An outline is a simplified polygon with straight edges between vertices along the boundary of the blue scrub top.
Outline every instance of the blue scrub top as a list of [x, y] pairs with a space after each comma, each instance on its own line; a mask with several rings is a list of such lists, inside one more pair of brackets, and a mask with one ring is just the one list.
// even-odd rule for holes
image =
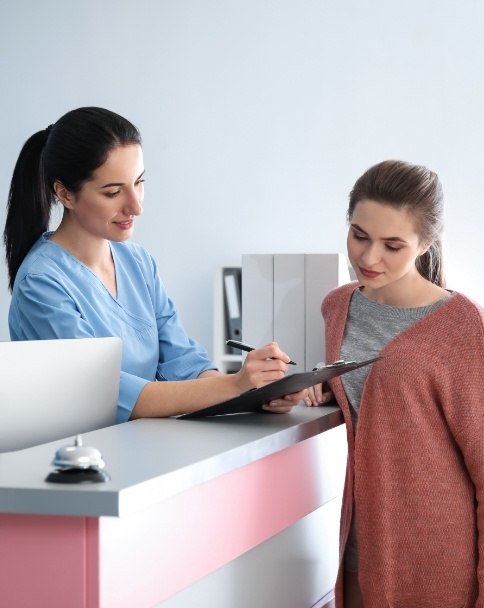
[[118, 407], [118, 423], [128, 420], [141, 390], [149, 380], [178, 380], [195, 378], [204, 371], [216, 367], [202, 346], [188, 337], [180, 321], [175, 307], [158, 275], [155, 261], [143, 247], [131, 242], [110, 242], [115, 266], [118, 296], [114, 298], [95, 274], [86, 266], [62, 247], [50, 240], [51, 233], [47, 232], [38, 239], [24, 260], [16, 276], [9, 313], [9, 327], [11, 340], [27, 340], [119, 336], [123, 342], [123, 349]]

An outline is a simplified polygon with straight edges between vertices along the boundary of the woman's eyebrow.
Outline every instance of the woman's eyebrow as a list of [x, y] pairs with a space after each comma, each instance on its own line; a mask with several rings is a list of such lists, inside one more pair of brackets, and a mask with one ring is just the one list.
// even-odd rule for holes
[[[123, 182], [112, 182], [110, 183], [105, 184], [99, 188], [102, 188], [100, 189], [111, 187], [119, 187], [125, 185]], [[143, 172], [137, 177], [136, 181], [138, 181], [142, 178], [145, 173], [145, 170], [143, 170]]]
[[366, 235], [368, 235], [368, 233], [364, 230], [357, 224], [354, 223], [350, 223], [351, 227], [365, 234]]
[[[401, 242], [399, 243], [408, 244], [406, 243], [408, 242], [400, 237], [397, 236], [393, 237], [384, 237], [380, 240], [388, 241]], [[367, 232], [364, 230], [357, 224], [351, 223], [351, 227], [366, 235], [367, 236], [369, 236]]]

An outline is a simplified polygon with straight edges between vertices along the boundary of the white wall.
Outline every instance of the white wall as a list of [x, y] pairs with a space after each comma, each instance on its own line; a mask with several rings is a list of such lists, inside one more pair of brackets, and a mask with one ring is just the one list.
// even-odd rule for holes
[[[356, 178], [372, 163], [391, 157], [427, 164], [441, 175], [447, 196], [447, 261], [450, 284], [484, 303], [481, 263], [484, 251], [483, 226], [484, 56], [484, 4], [478, 0], [407, 0], [403, 2], [384, 0], [165, 0], [85, 0], [79, 3], [62, 0], [18, 0], [2, 4], [0, 15], [0, 201], [6, 201], [9, 180], [20, 146], [31, 133], [47, 126], [68, 110], [83, 105], [102, 105], [123, 114], [139, 126], [143, 136], [147, 174], [145, 214], [138, 222], [134, 238], [152, 251], [190, 334], [212, 348], [212, 279], [216, 266], [241, 264], [241, 253], [288, 252], [344, 252], [346, 196]], [[0, 339], [8, 339], [6, 269], [0, 266]], [[5, 204], [0, 205], [0, 227], [4, 226]]]

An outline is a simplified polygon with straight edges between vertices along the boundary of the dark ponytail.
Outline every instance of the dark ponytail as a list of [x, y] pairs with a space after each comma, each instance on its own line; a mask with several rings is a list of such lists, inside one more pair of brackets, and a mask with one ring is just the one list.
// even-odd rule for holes
[[442, 260], [443, 260], [442, 242], [440, 237], [437, 237], [426, 252], [417, 258], [416, 263], [416, 267], [420, 274], [433, 283], [441, 287], [445, 287], [445, 279]]
[[30, 137], [23, 146], [13, 172], [7, 204], [7, 216], [4, 233], [4, 240], [9, 277], [9, 287], [12, 291], [17, 272], [24, 258], [39, 236], [48, 229], [52, 207], [55, 202], [53, 184], [58, 181], [74, 194], [80, 190], [85, 182], [91, 178], [95, 170], [104, 163], [108, 155], [115, 147], [141, 143], [141, 137], [137, 128], [125, 118], [106, 109], [94, 107], [86, 107], [70, 111], [59, 119], [56, 123]]
[[6, 251], [6, 257], [9, 274], [9, 288], [12, 290], [15, 277], [18, 269], [25, 256], [36, 240], [48, 227], [54, 197], [53, 192], [47, 184], [45, 177], [43, 155], [46, 142], [49, 134], [47, 128], [32, 135], [23, 146], [13, 172], [7, 204], [7, 216], [4, 234], [4, 240]]

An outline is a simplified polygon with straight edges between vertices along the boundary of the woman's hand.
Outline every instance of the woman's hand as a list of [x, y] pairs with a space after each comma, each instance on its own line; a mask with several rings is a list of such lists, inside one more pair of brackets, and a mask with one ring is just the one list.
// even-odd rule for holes
[[[242, 368], [236, 373], [238, 386], [241, 393], [252, 388], [258, 388], [280, 379], [285, 376], [290, 357], [280, 349], [277, 343], [273, 342], [267, 345], [249, 352], [246, 357]], [[264, 410], [277, 413], [286, 413], [291, 411], [292, 407], [307, 396], [307, 391], [303, 390], [283, 397], [262, 406]]]
[[329, 402], [334, 399], [334, 395], [326, 383], [322, 384], [318, 384], [309, 388], [305, 397], [304, 402], [306, 406], [316, 406], [328, 403]]
[[293, 407], [300, 401], [305, 401], [307, 397], [307, 389], [303, 390], [295, 393], [289, 394], [279, 399], [275, 400], [263, 405], [261, 408], [269, 412], [278, 413], [286, 413], [290, 412]]
[[287, 364], [290, 360], [290, 357], [280, 349], [277, 343], [273, 342], [265, 346], [256, 349], [248, 353], [241, 369], [235, 375], [240, 394], [253, 388], [258, 388], [265, 385], [280, 379], [286, 374], [287, 368]]

